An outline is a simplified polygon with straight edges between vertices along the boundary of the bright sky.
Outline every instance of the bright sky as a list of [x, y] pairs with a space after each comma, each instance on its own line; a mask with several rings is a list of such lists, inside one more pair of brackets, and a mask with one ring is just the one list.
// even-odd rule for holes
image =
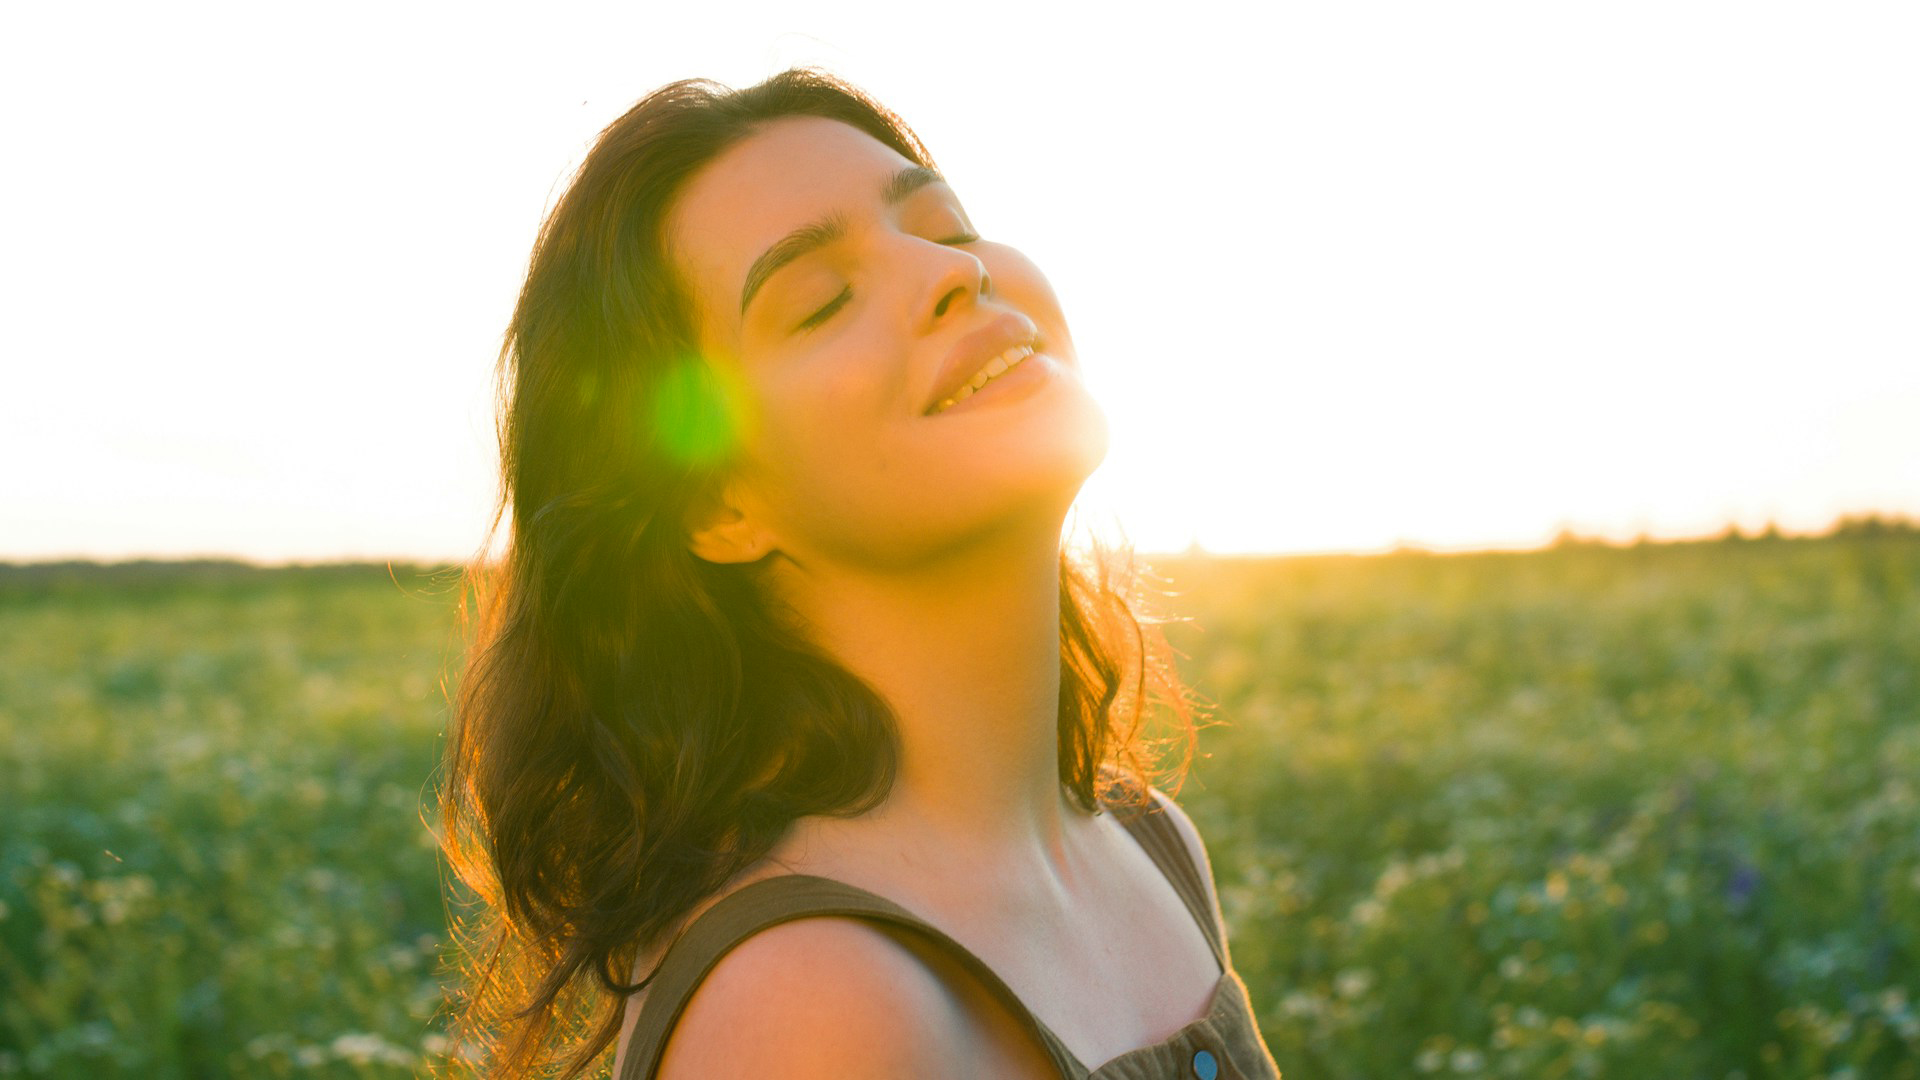
[[1843, 511], [1920, 512], [1920, 6], [1903, 3], [1639, 2], [1183, 3], [1147, 10], [1102, 4], [609, 4], [17, 4], [1, 17], [0, 271], [7, 325], [0, 413], [0, 558], [213, 554], [260, 558], [465, 557], [481, 542], [493, 488], [491, 368], [538, 223], [599, 130], [656, 85], [696, 75], [743, 87], [791, 64], [818, 63], [871, 90], [919, 130], [984, 234], [1021, 247], [1053, 281], [1114, 436], [1108, 461], [1086, 487], [1081, 517], [1118, 526], [1140, 550], [1308, 551], [1536, 545], [1562, 527], [1614, 537], [1694, 535], [1735, 523], [1813, 530]]

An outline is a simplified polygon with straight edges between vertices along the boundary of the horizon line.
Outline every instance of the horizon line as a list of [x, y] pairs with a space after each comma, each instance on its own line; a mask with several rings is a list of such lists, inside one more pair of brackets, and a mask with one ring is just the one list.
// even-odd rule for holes
[[[1620, 549], [1710, 542], [1819, 539], [1858, 534], [1920, 532], [1920, 518], [1897, 512], [1845, 513], [1816, 529], [1789, 529], [1770, 521], [1760, 529], [1742, 529], [1736, 522], [1701, 533], [1658, 536], [1644, 529], [1629, 537], [1562, 528], [1545, 541], [1511, 544], [1496, 543], [1449, 545], [1402, 539], [1387, 545], [1326, 549], [1210, 548], [1195, 540], [1183, 548], [1129, 548], [1136, 557], [1185, 558], [1365, 558], [1412, 554], [1453, 555], [1537, 553], [1572, 547], [1604, 547]], [[109, 555], [70, 553], [19, 556], [0, 553], [0, 567], [154, 564], [222, 564], [266, 568], [400, 565], [422, 567], [459, 567], [471, 564], [474, 558], [348, 553], [318, 556], [265, 557], [227, 552], [169, 553], [134, 553]]]

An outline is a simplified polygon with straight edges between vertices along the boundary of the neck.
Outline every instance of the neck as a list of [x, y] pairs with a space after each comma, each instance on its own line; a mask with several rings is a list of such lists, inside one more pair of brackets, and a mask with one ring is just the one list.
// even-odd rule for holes
[[1068, 874], [1067, 833], [1078, 810], [1067, 798], [1059, 777], [1060, 616], [1059, 527], [1057, 518], [1050, 527], [1036, 526], [907, 571], [853, 572], [842, 566], [823, 571], [812, 559], [806, 572], [783, 563], [782, 598], [803, 616], [817, 642], [882, 695], [898, 716], [902, 749], [896, 782], [885, 803], [870, 813], [874, 824], [905, 829], [988, 864], [1011, 861]]

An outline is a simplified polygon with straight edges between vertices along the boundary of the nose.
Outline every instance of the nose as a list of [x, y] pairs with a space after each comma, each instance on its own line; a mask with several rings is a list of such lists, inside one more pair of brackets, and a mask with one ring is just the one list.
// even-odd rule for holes
[[984, 265], [978, 257], [959, 248], [946, 245], [935, 245], [946, 255], [939, 263], [931, 285], [932, 301], [929, 322], [938, 322], [955, 303], [963, 300], [974, 301], [991, 293], [991, 279]]

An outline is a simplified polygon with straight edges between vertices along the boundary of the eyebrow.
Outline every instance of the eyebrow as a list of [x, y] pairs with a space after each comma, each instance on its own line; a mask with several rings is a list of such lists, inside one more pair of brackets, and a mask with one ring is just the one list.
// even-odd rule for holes
[[[766, 250], [751, 266], [746, 274], [739, 311], [744, 315], [751, 300], [770, 276], [781, 267], [846, 235], [847, 219], [844, 214], [835, 213], [796, 229]], [[918, 189], [933, 183], [945, 183], [944, 177], [935, 170], [917, 165], [904, 169], [890, 177], [882, 187], [880, 195], [885, 206], [897, 205]]]

